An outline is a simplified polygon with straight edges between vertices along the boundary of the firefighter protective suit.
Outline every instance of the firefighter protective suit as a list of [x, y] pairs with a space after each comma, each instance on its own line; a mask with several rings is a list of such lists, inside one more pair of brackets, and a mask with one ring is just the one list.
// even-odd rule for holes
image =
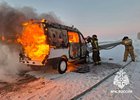
[[127, 36], [123, 38], [122, 43], [125, 47], [124, 57], [123, 61], [126, 62], [129, 54], [130, 56], [132, 61], [135, 61], [134, 48], [132, 44], [132, 40], [131, 39], [130, 40]]
[[95, 35], [93, 35], [92, 38], [91, 45], [92, 43], [93, 55], [92, 53], [93, 60], [95, 65], [100, 65], [101, 64], [100, 60], [101, 62], [100, 55], [99, 48], [97, 36]]

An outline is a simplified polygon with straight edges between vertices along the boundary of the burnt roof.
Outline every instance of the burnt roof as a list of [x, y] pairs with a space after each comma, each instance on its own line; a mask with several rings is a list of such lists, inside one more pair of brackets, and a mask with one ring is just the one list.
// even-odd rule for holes
[[50, 28], [48, 27], [54, 28], [61, 29], [69, 31], [78, 32], [76, 33], [81, 33], [78, 29], [73, 26], [72, 27], [64, 25], [63, 25], [56, 23], [44, 23], [46, 24], [46, 27]]

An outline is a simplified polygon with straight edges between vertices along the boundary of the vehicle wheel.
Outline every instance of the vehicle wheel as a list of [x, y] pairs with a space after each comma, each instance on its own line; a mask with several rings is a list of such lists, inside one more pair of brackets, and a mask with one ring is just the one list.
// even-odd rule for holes
[[67, 70], [67, 61], [63, 58], [61, 58], [58, 65], [58, 72], [61, 74], [65, 73]]

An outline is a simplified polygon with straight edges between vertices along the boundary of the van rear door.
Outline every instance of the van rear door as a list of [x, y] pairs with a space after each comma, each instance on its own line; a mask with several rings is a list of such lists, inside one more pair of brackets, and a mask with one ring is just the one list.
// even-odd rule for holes
[[69, 47], [69, 54], [71, 59], [81, 58], [80, 57], [80, 41], [79, 34], [76, 32], [68, 31]]

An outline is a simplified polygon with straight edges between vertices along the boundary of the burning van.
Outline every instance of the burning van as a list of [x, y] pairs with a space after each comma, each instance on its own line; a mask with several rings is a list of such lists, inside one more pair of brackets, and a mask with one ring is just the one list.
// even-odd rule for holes
[[85, 59], [86, 55], [86, 44], [83, 36], [79, 30], [73, 27], [71, 27], [55, 23], [50, 23], [45, 20], [40, 21], [42, 22], [32, 20], [27, 23], [24, 23], [24, 27], [21, 35], [18, 39], [18, 41], [22, 46], [22, 50], [20, 54], [19, 53], [20, 58], [20, 62], [26, 64], [30, 66], [32, 66], [32, 68], [41, 67], [46, 67], [46, 64], [50, 62], [54, 63], [53, 64], [53, 67], [57, 69], [60, 74], [65, 73], [67, 69], [67, 63], [70, 62], [77, 61], [83, 59]]

